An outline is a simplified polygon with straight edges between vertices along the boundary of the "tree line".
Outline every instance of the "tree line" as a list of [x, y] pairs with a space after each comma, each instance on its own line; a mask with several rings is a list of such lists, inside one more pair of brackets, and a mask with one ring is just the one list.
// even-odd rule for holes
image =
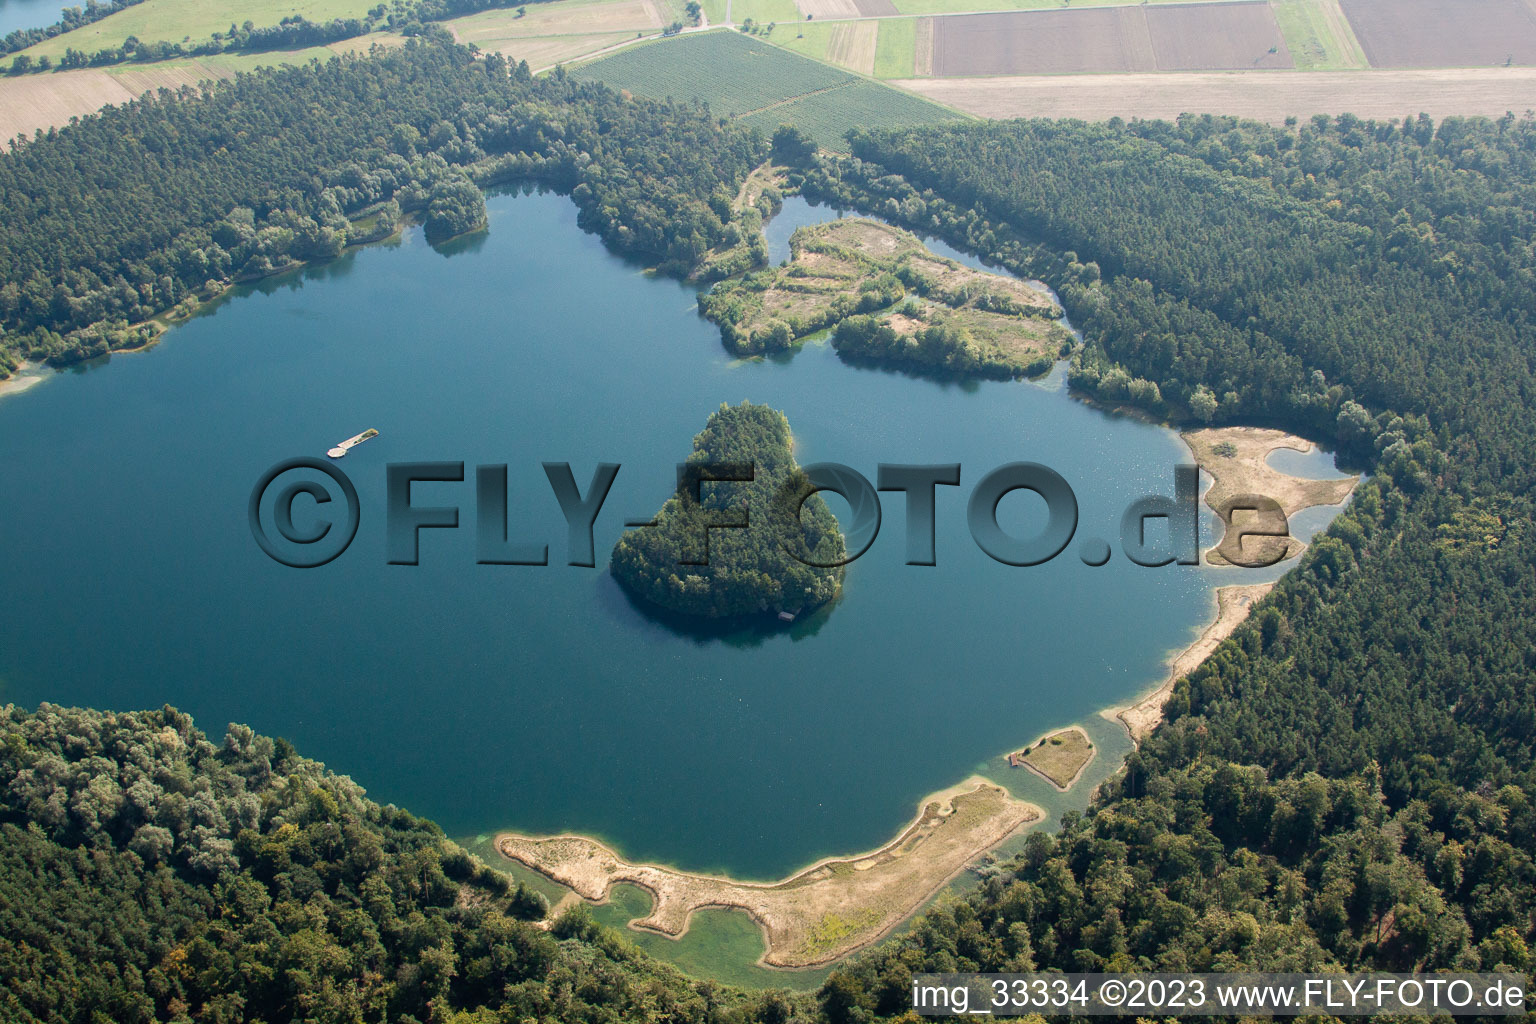
[[[546, 0], [393, 0], [370, 7], [363, 17], [338, 17], [316, 23], [298, 14], [287, 15], [275, 26], [258, 26], [249, 19], [240, 24], [232, 22], [227, 31], [217, 31], [202, 41], [142, 40], [130, 34], [119, 46], [108, 46], [89, 53], [69, 46], [57, 62], [45, 55], [19, 54], [5, 70], [10, 75], [106, 66], [128, 62], [154, 62], [178, 58], [313, 47], [365, 35], [380, 29], [411, 36], [430, 34], [436, 22], [492, 9], [516, 6], [521, 11], [526, 3], [542, 3]], [[85, 8], [65, 8], [60, 21], [44, 28], [14, 30], [0, 42], [0, 55], [16, 52], [102, 19], [143, 0], [121, 0], [105, 4], [89, 0]]]
[[86, 0], [84, 7], [74, 6], [62, 8], [59, 21], [45, 27], [16, 29], [6, 34], [0, 41], [0, 55], [16, 52], [75, 29], [86, 26], [143, 1], [141, 0], [115, 0], [104, 4], [97, 0]]

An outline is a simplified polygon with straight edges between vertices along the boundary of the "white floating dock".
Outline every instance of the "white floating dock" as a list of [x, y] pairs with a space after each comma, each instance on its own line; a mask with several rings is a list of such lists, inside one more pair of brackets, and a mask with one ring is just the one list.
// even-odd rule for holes
[[344, 441], [328, 450], [327, 455], [332, 458], [338, 459], [344, 457], [350, 449], [365, 441], [377, 436], [379, 433], [376, 429], [370, 428]]

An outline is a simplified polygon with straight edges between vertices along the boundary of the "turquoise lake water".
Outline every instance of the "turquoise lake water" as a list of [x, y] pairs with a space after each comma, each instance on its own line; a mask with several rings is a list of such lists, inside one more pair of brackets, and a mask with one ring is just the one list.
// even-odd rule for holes
[[[770, 879], [824, 855], [878, 846], [909, 820], [923, 794], [954, 783], [997, 755], [1156, 684], [1168, 652], [1190, 642], [1210, 613], [1212, 585], [1262, 579], [1243, 570], [1135, 567], [1118, 552], [1103, 569], [1083, 566], [1073, 545], [1050, 565], [1017, 569], [992, 561], [971, 542], [964, 520], [970, 489], [988, 470], [1015, 460], [1042, 461], [1070, 480], [1082, 511], [1078, 537], [1117, 538], [1120, 513], [1137, 496], [1173, 492], [1173, 467], [1190, 456], [1172, 430], [1098, 411], [1068, 396], [1060, 370], [1044, 383], [945, 384], [844, 365], [824, 342], [777, 360], [735, 361], [696, 312], [692, 287], [647, 276], [580, 231], [568, 199], [539, 194], [492, 198], [488, 234], [437, 252], [411, 230], [398, 245], [362, 249], [329, 266], [262, 283], [171, 332], [157, 348], [56, 377], [0, 402], [0, 537], [7, 553], [0, 596], [0, 700], [137, 708], [179, 705], [218, 741], [230, 720], [287, 738], [388, 801], [436, 819], [455, 836], [506, 828], [598, 834], [632, 857]], [[665, 499], [692, 438], [720, 402], [766, 402], [788, 414], [801, 462], [842, 461], [874, 479], [879, 462], [961, 462], [962, 487], [938, 489], [937, 567], [905, 566], [903, 498], [886, 494], [881, 537], [850, 569], [841, 601], [784, 631], [679, 632], [636, 609], [602, 568], [625, 520], [648, 517]], [[291, 570], [264, 557], [249, 533], [245, 506], [255, 481], [278, 460], [323, 451], [368, 426], [382, 432], [339, 462], [360, 493], [363, 522], [349, 551], [319, 570]], [[420, 567], [385, 564], [385, 463], [420, 460], [465, 461], [467, 482], [416, 485], [416, 505], [458, 505], [461, 529], [423, 531]], [[539, 463], [568, 460], [583, 489], [598, 461], [623, 464], [597, 523], [598, 569], [565, 566], [566, 528]], [[549, 567], [476, 565], [474, 465], [509, 463], [511, 534], [550, 544]], [[1022, 535], [1045, 518], [1024, 492], [1003, 500], [1001, 523]], [[797, 202], [772, 229], [829, 216]]]

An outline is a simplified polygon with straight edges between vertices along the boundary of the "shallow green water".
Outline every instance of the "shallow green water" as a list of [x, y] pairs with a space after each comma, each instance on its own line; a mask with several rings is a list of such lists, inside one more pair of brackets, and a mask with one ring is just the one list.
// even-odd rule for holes
[[[781, 359], [741, 363], [726, 355], [684, 284], [649, 278], [576, 228], [573, 205], [556, 195], [503, 196], [490, 202], [490, 234], [441, 254], [411, 232], [399, 246], [364, 249], [320, 270], [265, 283], [174, 331], [154, 350], [58, 377], [0, 402], [0, 539], [8, 552], [1, 590], [0, 700], [135, 708], [177, 704], [217, 738], [229, 720], [286, 737], [370, 790], [466, 836], [502, 828], [595, 833], [634, 858], [773, 879], [821, 856], [875, 848], [911, 818], [921, 797], [982, 768], [1052, 809], [1087, 798], [1085, 785], [1068, 802], [998, 768], [995, 756], [1155, 684], [1168, 651], [1190, 641], [1208, 616], [1213, 582], [1253, 582], [1240, 571], [1135, 567], [1120, 555], [1091, 570], [1070, 549], [1048, 566], [1011, 569], [981, 554], [965, 530], [964, 503], [981, 475], [1010, 460], [1043, 461], [1072, 482], [1082, 511], [1078, 537], [1117, 538], [1120, 511], [1144, 493], [1172, 493], [1174, 465], [1189, 456], [1172, 431], [1097, 411], [1068, 397], [1059, 373], [1045, 383], [940, 384], [842, 364], [825, 343]], [[905, 566], [903, 501], [887, 494], [881, 538], [850, 570], [842, 601], [785, 631], [678, 632], [635, 609], [601, 567], [625, 519], [648, 517], [669, 493], [675, 465], [714, 407], [748, 398], [786, 411], [803, 461], [843, 461], [873, 479], [879, 462], [962, 462], [962, 486], [939, 491], [937, 568]], [[352, 548], [328, 566], [304, 572], [270, 562], [250, 538], [245, 507], [254, 482], [275, 461], [324, 449], [368, 426], [382, 431], [340, 463], [361, 494], [362, 524]], [[405, 460], [464, 460], [470, 481], [416, 485], [416, 505], [458, 505], [461, 529], [424, 531], [418, 568], [385, 564], [384, 464]], [[566, 567], [565, 526], [539, 464], [569, 460], [583, 489], [597, 461], [623, 464], [597, 525], [598, 569]], [[511, 534], [550, 543], [550, 567], [476, 565], [474, 465], [509, 463]], [[1022, 534], [1044, 521], [1026, 493], [1004, 499], [1002, 524]], [[1116, 729], [1101, 732], [1106, 771]], [[786, 217], [822, 217], [800, 204]]]

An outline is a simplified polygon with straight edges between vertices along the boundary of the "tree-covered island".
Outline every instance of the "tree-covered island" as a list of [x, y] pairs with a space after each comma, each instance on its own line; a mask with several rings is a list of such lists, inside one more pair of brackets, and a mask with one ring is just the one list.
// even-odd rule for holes
[[[795, 461], [789, 424], [783, 413], [766, 406], [744, 402], [737, 406], [721, 405], [697, 436], [685, 466], [752, 464], [751, 482], [701, 482], [696, 493], [683, 485], [664, 505], [652, 525], [628, 530], [614, 547], [610, 570], [621, 585], [641, 600], [672, 612], [707, 618], [727, 618], [763, 614], [797, 614], [829, 602], [840, 595], [846, 549], [838, 524], [819, 494], [810, 494], [795, 517], [794, 506], [808, 487], [805, 474]], [[745, 518], [746, 527], [722, 528], [709, 526]]]

